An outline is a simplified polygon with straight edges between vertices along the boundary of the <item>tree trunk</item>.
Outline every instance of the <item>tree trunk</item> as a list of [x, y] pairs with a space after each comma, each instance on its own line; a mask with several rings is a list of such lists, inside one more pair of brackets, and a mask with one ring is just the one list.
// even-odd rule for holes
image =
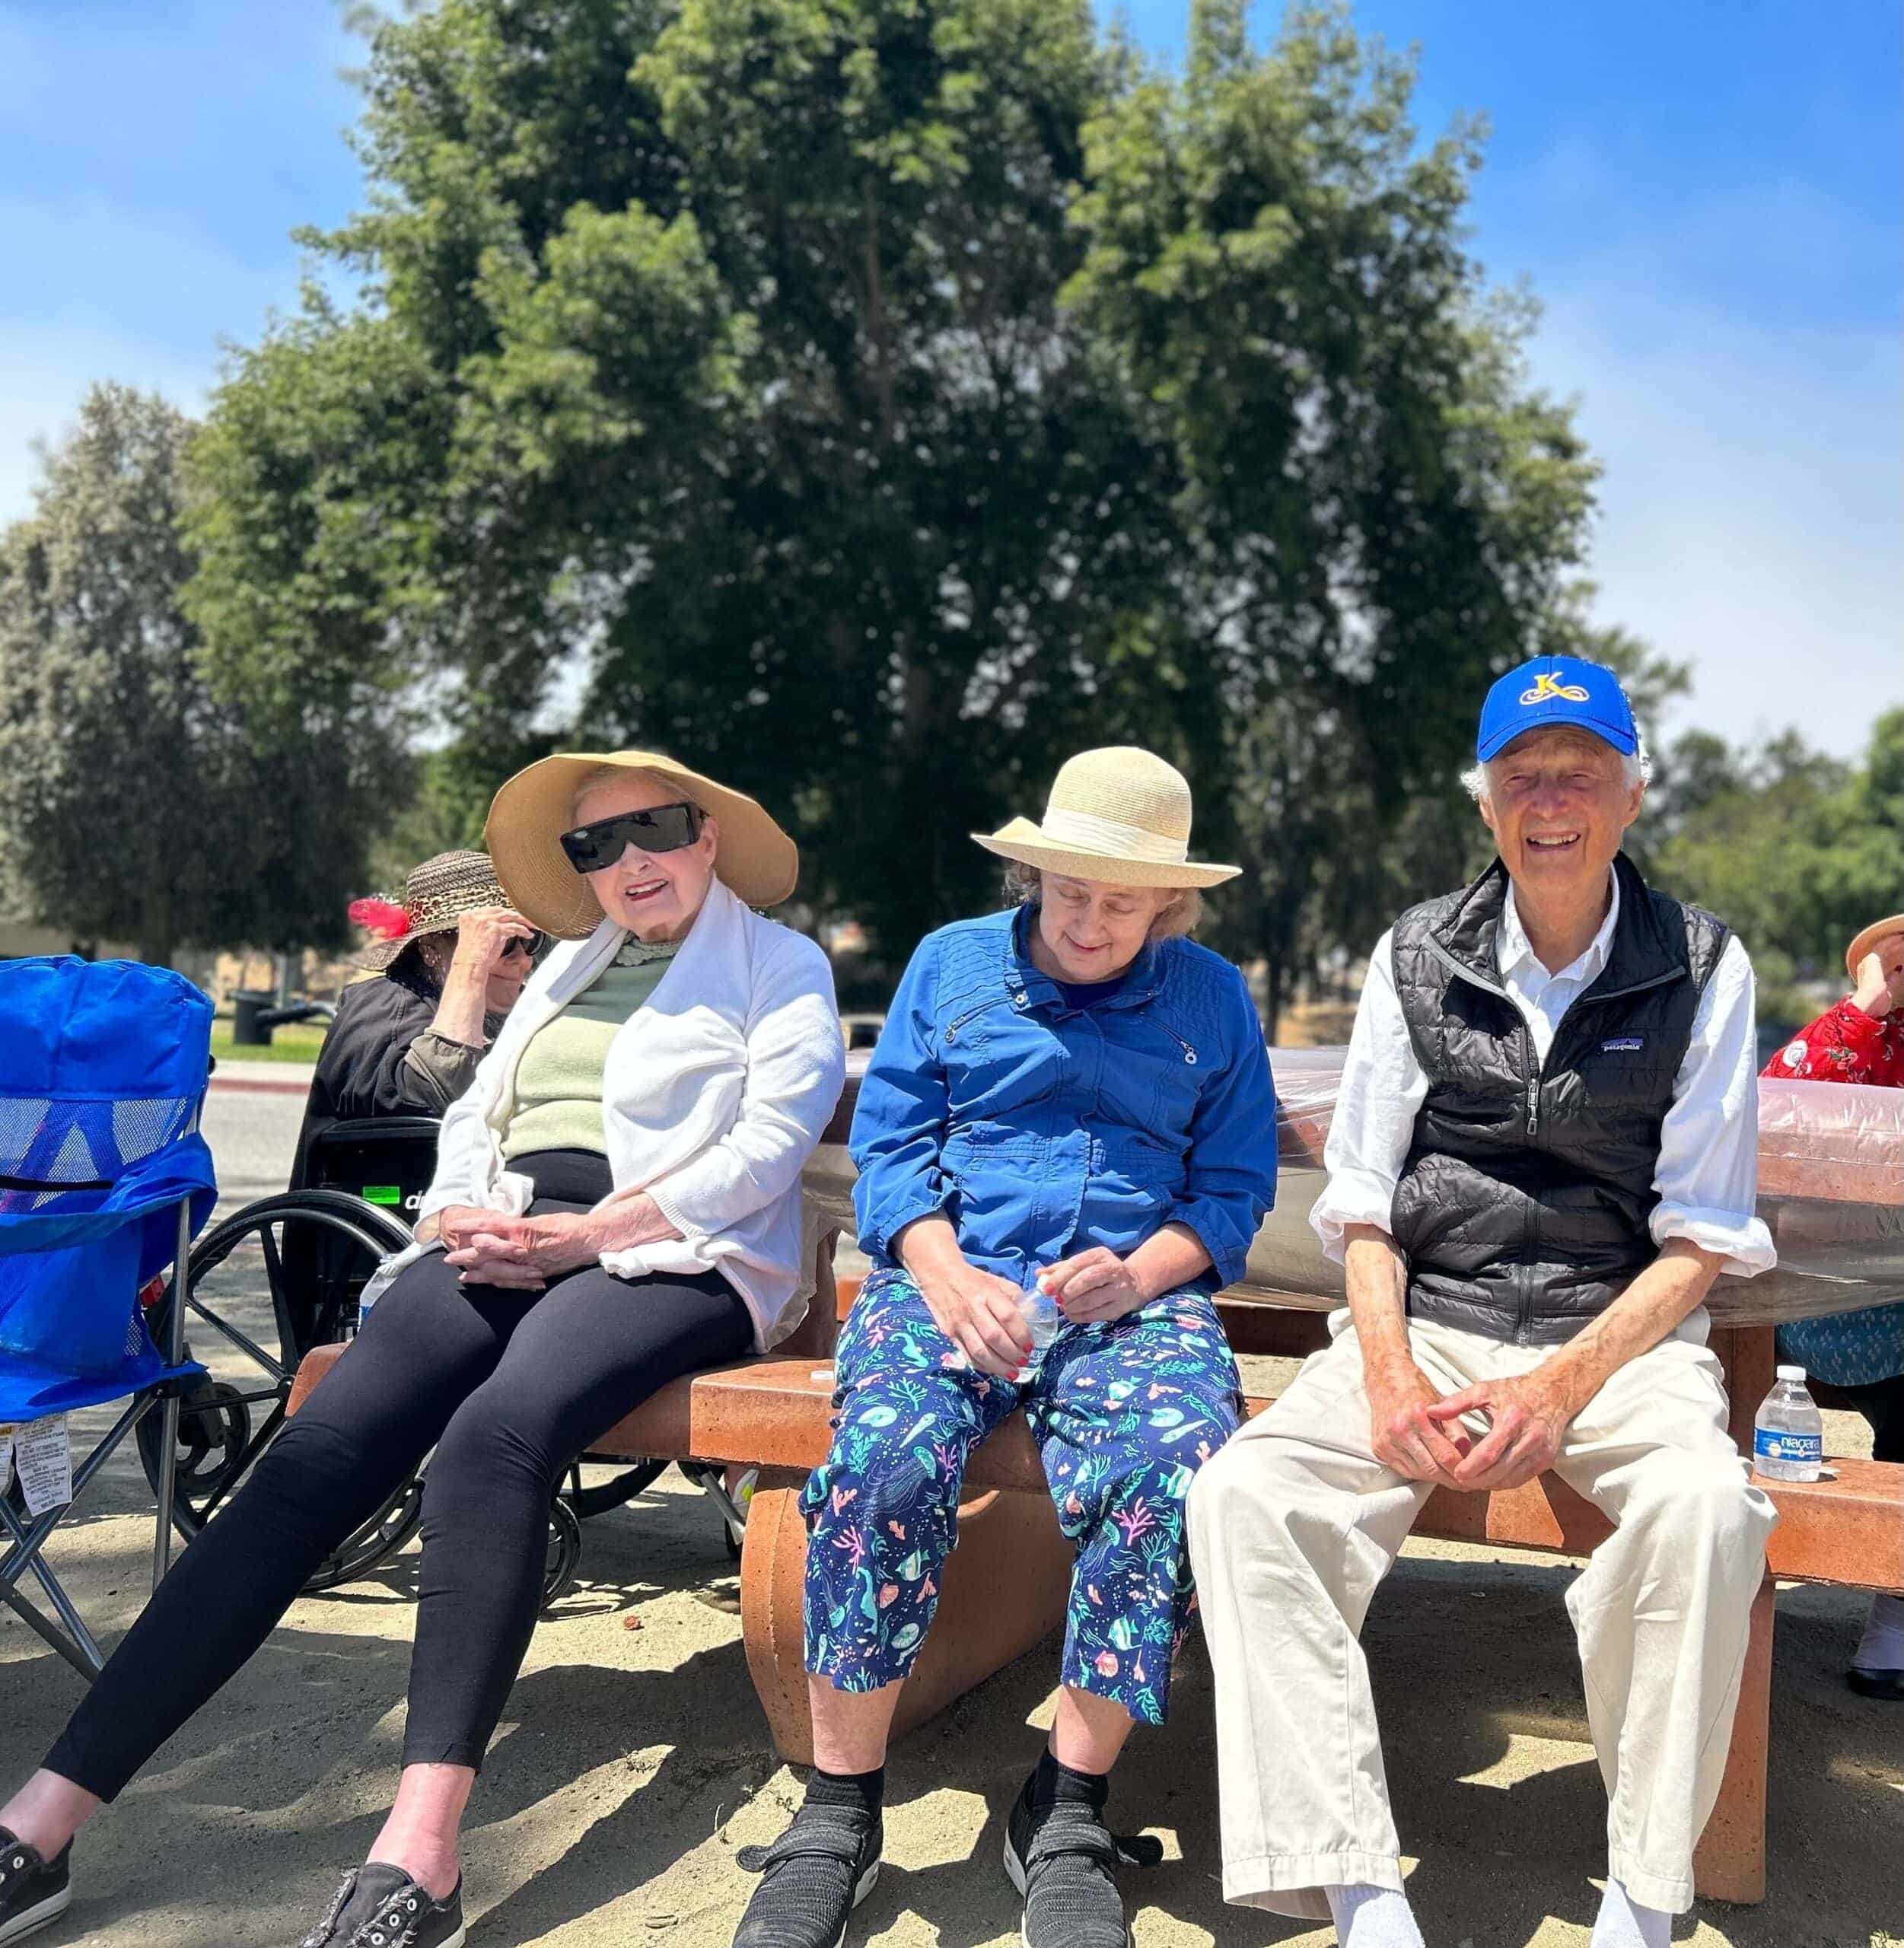
[[173, 918], [170, 890], [161, 884], [148, 887], [143, 895], [139, 929], [139, 949], [140, 959], [148, 965], [171, 968], [177, 945], [177, 935]]

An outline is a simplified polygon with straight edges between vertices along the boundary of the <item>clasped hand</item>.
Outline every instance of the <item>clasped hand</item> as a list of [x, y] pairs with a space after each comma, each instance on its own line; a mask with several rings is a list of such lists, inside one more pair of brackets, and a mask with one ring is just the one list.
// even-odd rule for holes
[[[1370, 1386], [1371, 1446], [1377, 1459], [1409, 1479], [1469, 1491], [1511, 1488], [1533, 1479], [1553, 1464], [1576, 1408], [1561, 1377], [1542, 1367], [1521, 1376], [1483, 1381], [1444, 1396], [1412, 1361], [1405, 1361]], [[1460, 1423], [1468, 1415], [1485, 1419], [1488, 1431], [1478, 1439], [1468, 1435]]]
[[463, 1283], [534, 1291], [543, 1290], [549, 1278], [594, 1261], [603, 1250], [592, 1214], [552, 1213], [524, 1217], [470, 1206], [451, 1206], [438, 1214], [438, 1233], [445, 1247], [445, 1262], [458, 1270]]

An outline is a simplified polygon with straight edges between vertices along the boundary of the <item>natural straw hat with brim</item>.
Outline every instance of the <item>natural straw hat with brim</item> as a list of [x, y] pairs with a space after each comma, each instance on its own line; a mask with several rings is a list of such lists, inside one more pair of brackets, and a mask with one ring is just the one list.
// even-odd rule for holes
[[421, 863], [407, 876], [401, 902], [375, 898], [352, 902], [349, 917], [376, 936], [357, 956], [358, 964], [374, 972], [384, 972], [413, 943], [428, 936], [454, 932], [463, 913], [505, 906], [508, 902], [489, 858], [479, 851], [455, 850], [438, 854]]
[[1119, 746], [1089, 750], [1067, 760], [1053, 781], [1042, 823], [1017, 817], [992, 835], [970, 835], [981, 846], [1005, 858], [1078, 880], [1133, 886], [1201, 889], [1237, 876], [1238, 866], [1190, 862], [1187, 856], [1192, 810], [1191, 789], [1183, 776], [1164, 759], [1140, 747]]
[[575, 871], [559, 842], [562, 832], [574, 829], [575, 792], [590, 774], [612, 769], [646, 773], [663, 781], [718, 822], [716, 875], [749, 907], [772, 907], [790, 896], [798, 880], [798, 851], [794, 841], [756, 801], [657, 753], [625, 750], [600, 753], [560, 753], [532, 764], [506, 781], [495, 795], [483, 837], [511, 903], [531, 924], [554, 937], [584, 938], [600, 925], [604, 915], [586, 880]]
[[1904, 914], [1897, 914], [1877, 921], [1861, 930], [1851, 942], [1846, 950], [1846, 964], [1848, 971], [1855, 981], [1861, 961], [1872, 951], [1880, 941], [1893, 934], [1904, 934]]

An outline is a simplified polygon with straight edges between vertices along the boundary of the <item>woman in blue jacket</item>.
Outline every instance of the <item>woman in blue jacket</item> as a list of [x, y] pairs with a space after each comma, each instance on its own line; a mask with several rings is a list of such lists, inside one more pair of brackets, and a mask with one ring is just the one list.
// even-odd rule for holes
[[1055, 1730], [1009, 1818], [1005, 1868], [1024, 1897], [1028, 1948], [1123, 1948], [1129, 1934], [1112, 1871], [1119, 1854], [1102, 1819], [1110, 1771], [1134, 1724], [1163, 1721], [1172, 1665], [1193, 1604], [1182, 1511], [1191, 1479], [1236, 1427], [1239, 1380], [1211, 1296], [1238, 1276], [1275, 1186], [1275, 1095], [1259, 1017], [1240, 972], [1187, 938], [1204, 887], [1237, 870], [1189, 862], [1191, 794], [1180, 773], [1148, 751], [1113, 748], [1075, 756], [1058, 774], [1042, 826], [1020, 818], [978, 842], [1012, 861], [1018, 909], [948, 926], [921, 944], [900, 985], [861, 1091], [852, 1132], [860, 1242], [876, 1264], [839, 1338], [833, 1449], [808, 1482], [805, 1640], [817, 1765], [802, 1810], [781, 1839], [747, 1862], [766, 1870], [736, 1937], [736, 1948], [834, 1948], [879, 1867], [884, 1748], [899, 1687], [930, 1628], [968, 1456], [996, 1424], [1022, 1407], [1039, 1444], [1061, 1526], [1077, 1549]]

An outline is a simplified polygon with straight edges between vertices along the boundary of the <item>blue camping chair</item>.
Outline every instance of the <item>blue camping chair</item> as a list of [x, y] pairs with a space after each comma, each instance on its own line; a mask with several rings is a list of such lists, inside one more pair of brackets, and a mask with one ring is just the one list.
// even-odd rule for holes
[[[45, 1543], [119, 1446], [154, 1405], [162, 1405], [164, 1426], [153, 1570], [154, 1587], [169, 1567], [180, 1389], [203, 1370], [183, 1358], [189, 1241], [210, 1214], [216, 1195], [212, 1157], [197, 1128], [209, 1071], [210, 1000], [168, 969], [63, 956], [0, 962], [0, 1423], [25, 1422], [124, 1399], [128, 1404], [102, 1440], [74, 1469], [72, 1501], [33, 1517], [8, 1494], [0, 1491], [0, 1596], [51, 1646], [90, 1679], [103, 1663], [97, 1646], [44, 1558]], [[154, 1346], [139, 1301], [140, 1288], [169, 1264], [173, 1268], [167, 1349]], [[49, 1619], [18, 1587], [30, 1571], [57, 1619]]]

